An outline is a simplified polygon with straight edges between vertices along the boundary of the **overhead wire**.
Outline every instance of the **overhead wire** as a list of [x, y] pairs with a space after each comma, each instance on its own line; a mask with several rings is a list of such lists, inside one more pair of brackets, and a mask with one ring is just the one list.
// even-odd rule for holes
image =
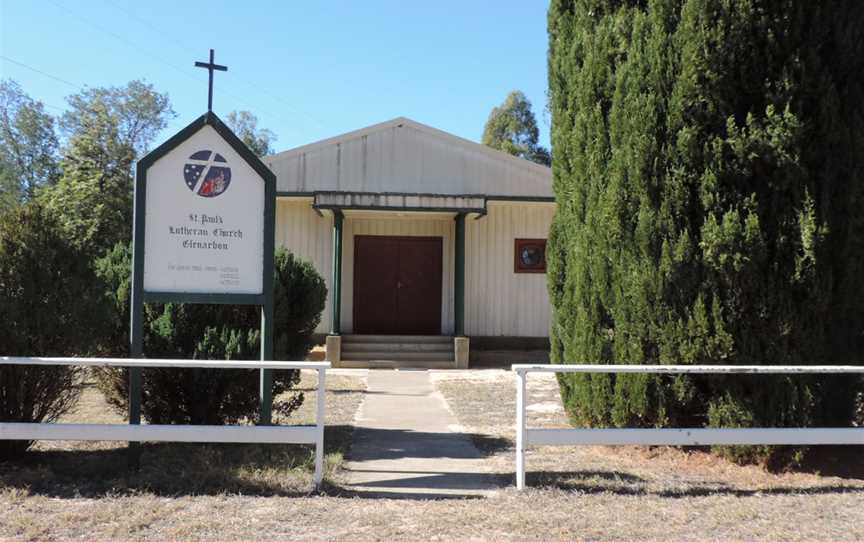
[[[180, 41], [177, 37], [168, 32], [164, 31], [151, 22], [139, 16], [113, 0], [104, 0], [109, 4], [126, 15], [146, 25], [155, 32], [174, 43], [186, 52], [193, 54], [197, 54], [193, 47], [188, 43]], [[306, 112], [295, 107], [284, 99], [258, 83], [253, 84], [242, 79], [237, 81], [244, 86], [256, 92], [262, 93], [279, 102], [296, 114], [305, 118], [321, 128], [327, 128], [324, 124], [317, 119]]]
[[[204, 82], [206, 79], [202, 77], [192, 75], [189, 70], [181, 67], [159, 56], [149, 52], [141, 45], [132, 41], [127, 38], [88, 19], [66, 6], [54, 0], [48, 0], [53, 4], [63, 11], [71, 15], [80, 21], [125, 43], [137, 52], [142, 53], [151, 58], [181, 73], [186, 77], [199, 82]], [[236, 102], [249, 108], [266, 113], [266, 114], [276, 118], [289, 125], [294, 124], [294, 122], [272, 111], [250, 103], [243, 98], [223, 88], [219, 92], [231, 98]], [[179, 43], [176, 39], [172, 37], [172, 41]], [[140, 17], [135, 16], [136, 19], [143, 21]], [[164, 36], [166, 33], [156, 30]], [[151, 24], [147, 23], [152, 28], [156, 28]], [[125, 10], [121, 10], [128, 14], [130, 13]], [[255, 89], [255, 85], [250, 87]]]

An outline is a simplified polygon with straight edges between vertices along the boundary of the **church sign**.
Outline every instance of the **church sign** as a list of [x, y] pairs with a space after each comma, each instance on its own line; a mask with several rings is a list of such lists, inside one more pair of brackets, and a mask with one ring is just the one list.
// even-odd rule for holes
[[145, 163], [138, 181], [144, 191], [144, 248], [143, 289], [145, 293], [162, 294], [174, 293], [226, 295], [230, 294], [261, 295], [264, 291], [265, 218], [268, 213], [268, 172], [259, 171], [244, 158], [214, 126], [218, 126], [216, 117], [211, 113], [206, 115], [200, 129], [159, 158]]
[[135, 262], [141, 269], [141, 285], [144, 301], [160, 302], [171, 301], [252, 304], [264, 305], [264, 293], [272, 289], [273, 224], [275, 196], [275, 176], [212, 112], [208, 112], [140, 161], [136, 181], [135, 216]]

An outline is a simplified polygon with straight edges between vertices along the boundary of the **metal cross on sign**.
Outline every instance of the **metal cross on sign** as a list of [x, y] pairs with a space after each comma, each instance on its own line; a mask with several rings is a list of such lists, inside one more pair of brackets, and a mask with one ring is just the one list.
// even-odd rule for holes
[[210, 48], [209, 59], [209, 63], [195, 61], [195, 66], [198, 67], [208, 69], [209, 74], [208, 95], [208, 112], [212, 110], [213, 82], [213, 74], [214, 70], [223, 71], [227, 71], [227, 66], [214, 64], [214, 50]]

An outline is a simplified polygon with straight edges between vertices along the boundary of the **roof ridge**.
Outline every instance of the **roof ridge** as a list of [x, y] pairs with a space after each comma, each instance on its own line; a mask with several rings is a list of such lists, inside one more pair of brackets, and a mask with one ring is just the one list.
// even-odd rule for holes
[[549, 167], [504, 152], [417, 121], [404, 116], [400, 116], [389, 120], [296, 147], [271, 155], [265, 156], [264, 160], [270, 163], [276, 160], [304, 152], [316, 148], [354, 139], [389, 128], [398, 127], [404, 124], [432, 136], [451, 140], [463, 146], [478, 150], [494, 158], [509, 161], [516, 165], [527, 168], [548, 171]]

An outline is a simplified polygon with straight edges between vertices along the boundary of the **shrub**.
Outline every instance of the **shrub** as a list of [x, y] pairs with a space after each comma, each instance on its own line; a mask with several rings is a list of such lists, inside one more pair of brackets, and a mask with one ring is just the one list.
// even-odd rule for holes
[[[864, 68], [864, 11], [850, 2], [650, 1], [554, 0], [549, 11], [549, 74], [554, 186], [558, 208], [550, 236], [548, 285], [553, 307], [553, 362], [675, 364], [861, 364], [864, 350], [864, 174], [864, 90], [860, 76]], [[848, 377], [782, 376], [709, 376], [696, 378], [637, 375], [574, 375], [560, 378], [565, 405], [576, 423], [595, 425], [849, 426], [860, 379]], [[783, 459], [776, 448], [726, 449], [739, 459]]]
[[[149, 358], [256, 360], [260, 358], [260, 310], [256, 307], [224, 305], [167, 304], [163, 305], [145, 305], [145, 326], [144, 350]], [[150, 423], [211, 424], [234, 423], [244, 418], [255, 419], [258, 413], [259, 370], [187, 369], [146, 369], [142, 375], [142, 414]], [[274, 275], [274, 358], [290, 360], [303, 359], [312, 347], [312, 335], [320, 320], [326, 297], [325, 283], [313, 266], [280, 249], [275, 256]], [[130, 260], [128, 248], [118, 247], [100, 262], [99, 269], [115, 296], [114, 309], [128, 323], [128, 301], [119, 297], [127, 294]], [[97, 372], [99, 385], [109, 402], [123, 412], [128, 407], [128, 374], [126, 370], [104, 369]], [[273, 371], [273, 397], [288, 391], [299, 381], [299, 371]], [[284, 414], [290, 413], [302, 404], [302, 394], [297, 394], [290, 400], [274, 406]], [[115, 336], [128, 337], [128, 325]]]
[[[37, 204], [32, 203], [14, 209], [0, 216], [0, 341], [0, 354], [16, 356], [66, 356], [87, 354], [96, 350], [101, 328], [107, 321], [102, 287], [85, 258], [60, 232], [56, 221]], [[55, 366], [49, 367], [0, 365], [0, 421], [29, 422], [52, 422], [70, 409], [78, 395], [79, 368]], [[0, 456], [10, 457], [25, 451], [31, 443], [23, 441], [0, 441]]]

